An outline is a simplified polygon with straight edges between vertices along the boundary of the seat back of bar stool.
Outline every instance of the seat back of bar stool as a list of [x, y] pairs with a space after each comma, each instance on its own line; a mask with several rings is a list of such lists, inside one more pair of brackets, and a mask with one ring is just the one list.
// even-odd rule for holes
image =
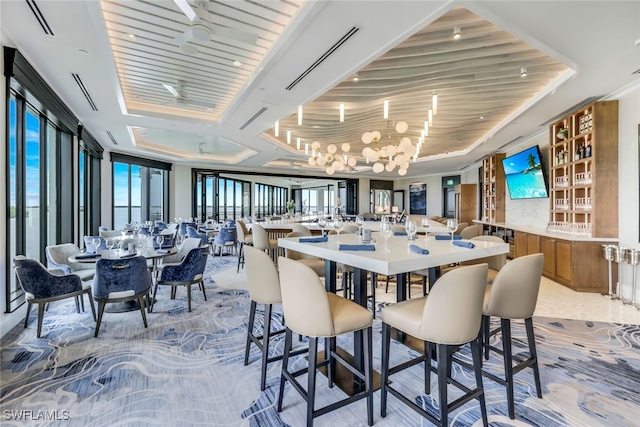
[[324, 286], [315, 272], [309, 267], [297, 261], [283, 257], [279, 257], [278, 262], [282, 297], [283, 313], [288, 327], [296, 333], [312, 337], [330, 337], [334, 335], [333, 319], [327, 294]]
[[459, 345], [467, 343], [475, 339], [478, 335], [480, 328], [487, 273], [487, 263], [470, 266], [460, 267], [445, 274], [438, 279], [430, 291], [423, 310], [419, 338], [434, 343], [453, 345]]
[[483, 311], [485, 315], [508, 319], [526, 319], [532, 317], [535, 310], [543, 268], [544, 256], [542, 252], [513, 259], [501, 269], [493, 282], [488, 298], [484, 305]]
[[253, 243], [254, 247], [263, 250], [267, 250], [271, 248], [270, 240], [266, 231], [261, 225], [253, 223], [252, 227]]
[[263, 251], [254, 247], [249, 246], [245, 246], [244, 250], [247, 275], [247, 286], [252, 300], [259, 303], [270, 304], [278, 303], [282, 302], [281, 295], [280, 281], [277, 269], [272, 259]]

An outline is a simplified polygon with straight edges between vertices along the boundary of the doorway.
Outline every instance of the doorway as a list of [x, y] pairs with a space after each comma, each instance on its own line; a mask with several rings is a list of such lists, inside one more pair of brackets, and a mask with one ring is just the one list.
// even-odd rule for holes
[[460, 175], [454, 176], [447, 176], [442, 178], [443, 204], [442, 216], [446, 218], [451, 218], [455, 217], [455, 186], [460, 183]]

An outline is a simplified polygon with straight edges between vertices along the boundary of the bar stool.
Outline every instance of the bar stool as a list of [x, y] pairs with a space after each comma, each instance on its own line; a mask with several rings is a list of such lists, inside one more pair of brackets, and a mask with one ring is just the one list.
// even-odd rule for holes
[[269, 253], [274, 263], [277, 261], [277, 255], [278, 245], [276, 239], [270, 239], [265, 229], [260, 224], [252, 224], [253, 246], [261, 250], [266, 251]]
[[[482, 372], [487, 377], [507, 387], [508, 412], [510, 419], [515, 419], [515, 408], [513, 375], [527, 367], [533, 368], [537, 397], [542, 398], [538, 363], [532, 317], [535, 310], [542, 273], [544, 257], [541, 253], [516, 258], [505, 265], [497, 275], [485, 300], [483, 311], [483, 330], [485, 359], [489, 359], [489, 350], [493, 350], [504, 356], [505, 379], [484, 371]], [[511, 320], [524, 319], [530, 355], [527, 359], [522, 360], [512, 355]], [[489, 345], [489, 338], [500, 331], [502, 335], [502, 349]], [[489, 332], [490, 316], [500, 317], [501, 326]], [[513, 367], [514, 358], [519, 363]]]
[[[282, 411], [285, 381], [289, 381], [307, 402], [307, 426], [312, 426], [314, 418], [363, 398], [367, 398], [367, 418], [369, 426], [373, 425], [372, 347], [372, 313], [365, 308], [340, 296], [327, 292], [318, 277], [311, 268], [294, 260], [279, 257], [279, 269], [284, 317], [287, 321], [284, 353], [278, 400], [278, 412]], [[364, 390], [354, 395], [338, 401], [319, 409], [314, 409], [316, 385], [316, 371], [319, 366], [329, 365], [328, 373], [334, 372], [334, 361], [340, 362], [365, 383]], [[335, 348], [335, 336], [356, 331], [363, 331], [364, 372], [361, 372], [332, 350]], [[289, 371], [288, 363], [292, 344], [292, 331], [309, 337], [309, 367], [294, 371]], [[328, 338], [331, 344], [325, 347], [325, 360], [317, 364], [317, 350], [318, 338]], [[308, 372], [308, 386], [306, 392], [295, 378]], [[329, 373], [329, 387], [334, 386]]]
[[253, 238], [250, 234], [244, 222], [239, 220], [236, 221], [237, 239], [239, 245], [238, 254], [238, 260], [237, 271], [238, 273], [241, 265], [244, 267], [245, 262], [243, 249], [245, 245], [253, 245]]
[[[481, 355], [479, 333], [482, 315], [482, 306], [486, 283], [487, 264], [480, 264], [456, 269], [440, 277], [431, 289], [429, 296], [393, 304], [382, 309], [383, 334], [382, 342], [381, 416], [385, 418], [387, 410], [387, 396], [389, 392], [427, 419], [437, 425], [448, 425], [448, 413], [474, 398], [479, 400], [482, 419], [484, 427], [488, 425], [481, 369]], [[425, 362], [425, 392], [430, 395], [430, 370], [437, 372], [438, 379], [440, 419], [433, 416], [389, 385], [389, 376], [423, 361]], [[390, 368], [389, 363], [391, 327], [425, 341], [424, 355]], [[476, 381], [476, 388], [472, 390], [450, 377], [450, 355], [454, 346], [458, 346], [471, 343], [471, 350]], [[447, 383], [456, 386], [466, 394], [448, 404]], [[431, 348], [435, 343], [437, 354], [437, 371], [431, 365]]]
[[[282, 302], [278, 272], [271, 258], [264, 252], [248, 245], [245, 249], [247, 276], [247, 284], [250, 296], [250, 307], [245, 350], [244, 365], [248, 366], [251, 343], [255, 344], [261, 351], [261, 380], [260, 384], [261, 390], [265, 391], [267, 363], [282, 359], [282, 355], [269, 357], [269, 341], [271, 337], [283, 333], [285, 329], [271, 332], [271, 317], [273, 304], [278, 304]], [[257, 303], [264, 304], [265, 308], [263, 334], [258, 336], [253, 333]], [[299, 350], [294, 354], [299, 354], [307, 350]]]
[[[323, 259], [310, 255], [295, 251], [290, 249], [286, 249], [285, 252], [287, 258], [299, 261], [301, 263], [306, 265], [312, 269], [320, 277], [325, 277], [325, 262]], [[298, 237], [306, 237], [310, 236], [310, 233], [308, 234], [304, 232], [293, 231], [286, 235], [287, 238]]]

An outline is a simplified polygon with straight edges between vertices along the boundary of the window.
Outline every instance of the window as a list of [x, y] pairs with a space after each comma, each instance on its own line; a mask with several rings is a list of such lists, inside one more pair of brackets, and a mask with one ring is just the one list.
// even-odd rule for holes
[[171, 165], [167, 163], [134, 157], [116, 153], [111, 154], [113, 177], [113, 229], [121, 229], [128, 223], [160, 220], [168, 221], [168, 182]]
[[254, 186], [256, 195], [255, 199], [254, 216], [261, 217], [272, 215], [279, 215], [287, 212], [286, 204], [288, 200], [288, 189], [283, 187], [279, 187], [263, 184], [256, 183]]

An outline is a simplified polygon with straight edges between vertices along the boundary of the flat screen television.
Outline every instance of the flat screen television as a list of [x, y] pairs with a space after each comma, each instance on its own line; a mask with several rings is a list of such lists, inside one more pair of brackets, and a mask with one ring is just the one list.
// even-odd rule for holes
[[540, 148], [536, 145], [529, 148], [502, 160], [509, 194], [512, 200], [519, 199], [548, 198], [548, 187], [541, 160]]

